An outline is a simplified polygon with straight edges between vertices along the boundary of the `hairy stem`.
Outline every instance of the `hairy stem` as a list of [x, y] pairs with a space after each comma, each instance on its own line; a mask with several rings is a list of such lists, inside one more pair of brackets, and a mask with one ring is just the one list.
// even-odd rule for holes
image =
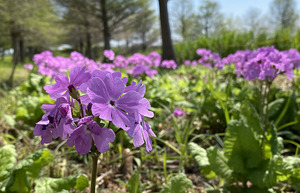
[[97, 163], [99, 155], [98, 154], [96, 155], [92, 155], [92, 173], [91, 182], [90, 193], [95, 193], [96, 191], [96, 186], [97, 170]]

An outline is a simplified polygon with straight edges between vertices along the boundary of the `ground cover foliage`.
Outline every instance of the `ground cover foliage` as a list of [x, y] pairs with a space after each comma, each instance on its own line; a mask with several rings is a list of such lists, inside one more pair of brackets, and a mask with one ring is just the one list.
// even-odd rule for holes
[[[138, 54], [128, 57], [114, 56], [113, 52], [104, 53], [109, 60], [104, 63], [88, 60], [78, 53], [73, 53], [68, 57], [53, 57], [49, 51], [35, 56], [35, 64], [26, 67], [29, 74], [26, 81], [9, 91], [5, 90], [1, 91], [0, 130], [0, 183], [2, 192], [88, 192], [91, 161], [88, 154], [78, 155], [74, 147], [68, 147], [61, 138], [54, 139], [48, 144], [40, 145], [40, 137], [33, 135], [34, 127], [44, 114], [41, 106], [45, 103], [55, 103], [42, 87], [53, 84], [55, 75], [59, 72], [68, 73], [73, 66], [85, 66], [87, 71], [99, 68], [103, 70], [121, 72], [123, 77], [127, 77], [128, 83], [141, 81], [146, 87], [145, 97], [149, 100], [154, 117], [146, 119], [156, 136], [152, 138], [152, 151], [148, 153], [145, 146], [139, 147], [132, 146], [132, 139], [121, 131], [116, 134], [116, 141], [110, 144], [110, 150], [100, 155], [97, 183], [99, 192], [183, 192], [293, 192], [300, 191], [300, 160], [299, 155], [300, 141], [299, 70], [299, 53], [295, 50], [284, 51], [280, 52], [271, 46], [252, 51], [240, 51], [223, 59], [209, 50], [201, 49], [195, 50], [196, 60], [177, 65], [172, 61], [160, 61], [160, 55], [156, 53], [146, 55]], [[49, 63], [44, 62], [45, 57]]]

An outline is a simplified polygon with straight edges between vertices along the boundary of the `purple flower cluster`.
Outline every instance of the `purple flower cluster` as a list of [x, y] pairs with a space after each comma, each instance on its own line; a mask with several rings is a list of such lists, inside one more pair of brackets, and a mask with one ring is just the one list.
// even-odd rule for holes
[[197, 66], [198, 64], [199, 63], [195, 60], [191, 61], [189, 60], [185, 60], [184, 63], [185, 65], [190, 66]]
[[218, 53], [215, 53], [210, 50], [204, 49], [205, 48], [200, 48], [196, 50], [197, 55], [201, 56], [200, 57], [200, 59], [191, 61], [189, 60], [185, 60], [184, 64], [188, 66], [193, 66], [202, 65], [204, 66], [212, 69], [213, 68], [223, 69], [224, 65], [224, 64], [221, 59], [221, 58]]
[[[134, 73], [134, 78], [136, 78], [140, 76], [142, 74], [144, 74], [151, 78], [158, 73], [157, 72], [155, 69], [151, 69], [151, 68], [145, 65], [137, 65], [137, 66], [133, 68], [132, 73], [133, 75]], [[129, 72], [131, 71], [126, 71]]]
[[56, 75], [62, 72], [65, 72], [71, 69], [76, 66], [86, 67], [89, 72], [91, 72], [96, 69], [100, 69], [101, 63], [97, 62], [94, 61], [84, 57], [83, 55], [77, 52], [72, 52], [69, 58], [62, 57], [60, 56], [54, 57], [51, 51], [45, 51], [43, 52], [35, 55], [33, 59], [33, 60], [36, 65], [38, 69], [39, 70], [37, 70], [39, 74], [46, 75], [54, 78]]
[[159, 65], [161, 61], [159, 53], [153, 52], [146, 56], [139, 53], [136, 53], [131, 56], [127, 59], [128, 67], [126, 72], [130, 74], [133, 74], [135, 78], [139, 77], [140, 75], [144, 74], [152, 78], [154, 74], [155, 75], [157, 74], [157, 70], [152, 68], [159, 66]]
[[272, 81], [278, 74], [285, 74], [291, 80], [294, 76], [293, 69], [300, 68], [300, 53], [296, 49], [292, 49], [285, 51], [279, 51], [273, 47], [262, 47], [256, 50], [251, 51], [249, 50], [240, 50], [236, 51], [236, 53], [228, 55], [227, 57], [221, 59], [217, 53], [214, 53], [209, 50], [200, 48], [195, 51], [201, 58], [196, 61], [185, 60], [184, 64], [188, 66], [195, 66], [199, 64], [211, 68], [215, 68], [222, 69], [225, 65], [229, 65], [234, 64], [235, 66], [237, 76], [243, 76], [247, 80], [252, 80], [256, 79]]
[[110, 61], [107, 63], [102, 63], [86, 58], [81, 54], [77, 52], [72, 52], [69, 58], [61, 57], [54, 57], [50, 51], [45, 51], [39, 54], [36, 54], [33, 59], [38, 69], [38, 73], [49, 76], [53, 78], [59, 73], [68, 71], [76, 66], [86, 67], [88, 72], [92, 72], [97, 69], [99, 69], [113, 73], [116, 69], [120, 69], [122, 68], [127, 69], [127, 73], [132, 74], [137, 77], [144, 74], [152, 78], [157, 72], [156, 68], [160, 66], [161, 60], [160, 55], [156, 52], [152, 52], [147, 56], [137, 53], [127, 58], [121, 55], [115, 56], [115, 53], [111, 50], [104, 50], [104, 56]]
[[100, 70], [95, 70], [91, 73], [85, 71], [86, 67], [82, 67], [78, 66], [71, 69], [69, 74], [69, 78], [64, 74], [60, 74], [55, 77], [56, 84], [44, 86], [44, 88], [51, 98], [56, 100], [56, 104], [45, 104], [41, 107], [47, 112], [37, 124], [34, 131], [34, 135], [42, 137], [41, 144], [50, 143], [52, 139], [60, 137], [67, 140], [68, 146], [75, 146], [78, 154], [85, 154], [89, 152], [93, 143], [101, 154], [109, 149], [109, 143], [114, 141], [115, 137], [114, 131], [109, 128], [109, 123], [107, 127], [101, 127], [93, 118], [98, 117], [103, 121], [107, 121], [127, 132], [129, 136], [133, 138], [133, 145], [137, 147], [145, 143], [147, 152], [152, 150], [152, 144], [150, 136], [155, 136], [149, 124], [145, 122], [144, 117], [153, 117], [153, 113], [149, 110], [151, 107], [149, 101], [144, 97], [145, 91], [145, 87], [141, 82], [137, 83], [133, 81], [130, 86], [126, 86], [127, 78], [121, 78], [121, 73], [117, 72], [111, 72]]
[[115, 54], [112, 50], [104, 50], [104, 56], [110, 60], [114, 60]]
[[174, 60], [163, 60], [161, 64], [161, 67], [169, 69], [176, 69], [177, 67], [177, 65]]
[[238, 51], [234, 54], [232, 54], [225, 58], [223, 58], [223, 63], [230, 65], [235, 64], [237, 76], [243, 76], [247, 80], [252, 80], [257, 79], [269, 81], [273, 80], [277, 75], [281, 73], [286, 75], [291, 80], [294, 76], [293, 69], [299, 67], [300, 61], [300, 55], [298, 51], [293, 49], [286, 51], [282, 52], [276, 49], [272, 46], [273, 47], [262, 47], [256, 50], [251, 51], [249, 50], [242, 51]]
[[32, 70], [33, 69], [33, 65], [31, 64], [24, 64], [24, 66], [23, 67], [29, 70]]
[[180, 108], [176, 108], [173, 112], [173, 116], [178, 118], [179, 117], [183, 116], [184, 114], [184, 110], [183, 112]]

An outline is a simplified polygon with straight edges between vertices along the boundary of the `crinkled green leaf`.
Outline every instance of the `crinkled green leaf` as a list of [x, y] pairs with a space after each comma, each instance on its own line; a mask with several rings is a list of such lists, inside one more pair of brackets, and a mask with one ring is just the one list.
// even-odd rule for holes
[[5, 186], [5, 192], [8, 193], [26, 193], [30, 192], [30, 186], [27, 178], [26, 171], [22, 169], [17, 169], [19, 170], [13, 170], [10, 176], [9, 180]]
[[263, 129], [260, 120], [259, 116], [256, 110], [253, 106], [249, 101], [243, 101], [243, 102], [240, 109], [242, 116], [243, 114], [242, 118], [245, 123], [249, 128], [253, 129], [254, 132], [258, 135], [263, 135]]
[[89, 183], [88, 179], [82, 175], [72, 175], [74, 176], [70, 176], [62, 178], [55, 178], [45, 177], [38, 179], [35, 181], [36, 185], [35, 188], [35, 192], [55, 193], [60, 192], [66, 192], [72, 188], [75, 188], [79, 190], [84, 190], [87, 186], [88, 188]]
[[16, 117], [18, 120], [22, 119], [22, 120], [26, 118], [28, 118], [28, 114], [29, 114], [27, 110], [27, 109], [21, 107], [17, 109], [16, 112]]
[[188, 147], [191, 153], [194, 157], [196, 161], [200, 167], [205, 167], [210, 165], [207, 155], [207, 154], [206, 150], [195, 143], [194, 142], [190, 142], [188, 145]]
[[13, 168], [16, 161], [17, 154], [16, 153], [15, 147], [12, 145], [6, 145], [0, 148], [0, 182], [4, 180], [8, 177], [11, 170]]
[[[300, 158], [298, 157], [290, 156], [285, 158], [284, 157], [284, 161], [289, 164], [294, 168], [299, 168], [300, 170]], [[300, 173], [299, 174], [300, 176]]]
[[290, 165], [291, 167], [292, 165], [293, 171], [292, 175], [290, 179], [292, 187], [297, 190], [300, 191], [300, 158], [298, 157], [291, 156], [284, 158], [284, 161]]
[[139, 178], [139, 174], [138, 170], [135, 170], [132, 175], [130, 179], [128, 180], [127, 191], [129, 193], [140, 193], [142, 192], [141, 185]]
[[245, 126], [242, 122], [234, 120], [229, 122], [225, 135], [225, 140], [223, 149], [225, 153], [225, 156], [228, 160], [228, 166], [238, 173], [246, 173], [248, 169], [256, 168], [262, 160], [262, 154], [260, 145], [259, 141], [255, 136], [253, 131]]
[[193, 185], [191, 180], [187, 178], [185, 174], [181, 173], [180, 173], [173, 177], [172, 177], [171, 181], [167, 183], [164, 187], [164, 189], [160, 192], [163, 193], [188, 193], [189, 190], [192, 186]]
[[29, 176], [30, 177], [37, 178], [40, 172], [40, 171], [43, 167], [48, 165], [54, 158], [50, 151], [47, 149], [42, 149], [33, 153], [19, 162], [14, 168], [16, 170], [22, 169], [26, 171]]
[[280, 99], [277, 99], [269, 103], [268, 108], [268, 116], [271, 118], [278, 116], [281, 111], [286, 100], [287, 99], [282, 98], [278, 98]]
[[86, 177], [82, 175], [80, 175], [76, 180], [76, 185], [74, 187], [75, 189], [83, 191], [85, 188], [89, 186], [89, 179]]
[[271, 129], [271, 137], [270, 141], [271, 147], [271, 151], [273, 155], [281, 155], [281, 152], [283, 148], [283, 141], [281, 137], [278, 137], [276, 128], [272, 126]]
[[207, 149], [207, 156], [209, 160], [210, 165], [212, 169], [217, 175], [223, 177], [221, 178], [230, 179], [231, 177], [233, 172], [229, 167], [227, 163], [228, 161], [226, 157], [224, 156], [224, 152], [220, 151], [217, 147], [211, 147]]
[[211, 169], [211, 166], [208, 159], [206, 150], [201, 147], [195, 143], [194, 142], [190, 142], [188, 145], [188, 147], [195, 160], [199, 166], [201, 173], [202, 173], [208, 178], [215, 178], [216, 176], [215, 172]]
[[10, 126], [14, 126], [16, 124], [16, 120], [15, 120], [14, 116], [5, 114], [3, 116], [3, 121], [5, 122]]
[[260, 168], [253, 171], [249, 174], [249, 178], [251, 182], [261, 188], [270, 188], [277, 184], [278, 181], [284, 181], [288, 179], [293, 172], [293, 170], [290, 164], [289, 164], [280, 156], [275, 155], [272, 159], [268, 160], [267, 159], [263, 165], [263, 168]]

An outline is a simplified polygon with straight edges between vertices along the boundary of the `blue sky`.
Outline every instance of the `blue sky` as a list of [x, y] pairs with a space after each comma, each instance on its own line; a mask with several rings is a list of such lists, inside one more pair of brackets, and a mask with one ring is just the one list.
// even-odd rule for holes
[[[262, 15], [265, 14], [269, 13], [269, 8], [272, 1], [273, 0], [213, 0], [219, 3], [221, 10], [221, 12], [226, 15], [224, 16], [230, 17], [228, 16], [239, 17], [244, 17], [244, 16], [248, 9], [253, 8], [257, 8], [262, 11]], [[194, 11], [197, 11], [200, 5], [201, 1], [202, 0], [191, 0], [191, 1], [194, 5]], [[297, 4], [297, 10], [299, 14], [300, 12], [300, 0], [295, 0]], [[153, 0], [153, 5], [158, 11], [158, 0]], [[171, 2], [177, 0], [169, 0], [169, 4], [173, 3]]]
[[[251, 8], [257, 8], [263, 12], [263, 14], [268, 12], [269, 10], [270, 2], [271, 4], [272, 0], [216, 0], [214, 1], [218, 2], [221, 8], [221, 12], [227, 16], [236, 16], [243, 17], [247, 10]], [[192, 0], [192, 1], [195, 5], [196, 9], [199, 7], [201, 0]]]

